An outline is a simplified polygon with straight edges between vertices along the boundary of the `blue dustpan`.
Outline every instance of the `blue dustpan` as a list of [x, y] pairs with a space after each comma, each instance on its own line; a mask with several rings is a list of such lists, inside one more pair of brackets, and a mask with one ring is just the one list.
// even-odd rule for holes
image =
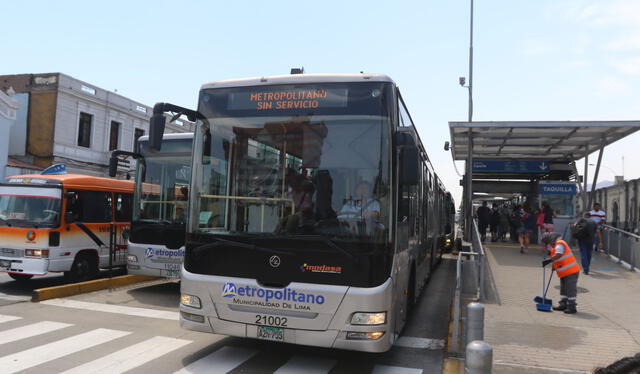
[[552, 309], [552, 299], [546, 298], [546, 296], [553, 274], [553, 270], [552, 270], [547, 284], [545, 289], [545, 269], [543, 266], [543, 276], [542, 280], [543, 292], [543, 296], [537, 296], [533, 299], [536, 304], [536, 309], [539, 311], [550, 312]]
[[544, 298], [540, 296], [537, 296], [533, 299], [535, 303], [540, 304], [551, 305], [552, 303], [552, 299]]
[[[536, 309], [539, 311], [550, 312], [552, 309], [552, 303], [546, 304], [537, 303], [536, 305]], [[547, 299], [545, 300], [552, 301], [548, 299]]]

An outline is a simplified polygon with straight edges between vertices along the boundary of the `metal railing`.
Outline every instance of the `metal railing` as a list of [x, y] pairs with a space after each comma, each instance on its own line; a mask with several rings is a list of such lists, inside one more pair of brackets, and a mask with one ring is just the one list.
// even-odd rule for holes
[[[640, 270], [637, 265], [637, 260], [640, 256], [640, 236], [608, 225], [604, 225], [604, 230], [602, 230], [602, 238], [604, 246], [604, 252], [621, 264], [626, 264], [630, 270]], [[594, 244], [598, 245], [597, 240]]]
[[451, 347], [453, 355], [462, 355], [466, 344], [460, 345], [460, 335], [461, 309], [462, 295], [464, 294], [472, 299], [479, 300], [484, 300], [485, 296], [485, 269], [486, 263], [484, 247], [483, 247], [476, 221], [474, 219], [471, 235], [472, 233], [471, 251], [462, 251], [458, 253], [456, 268], [456, 276], [454, 300], [452, 342]]

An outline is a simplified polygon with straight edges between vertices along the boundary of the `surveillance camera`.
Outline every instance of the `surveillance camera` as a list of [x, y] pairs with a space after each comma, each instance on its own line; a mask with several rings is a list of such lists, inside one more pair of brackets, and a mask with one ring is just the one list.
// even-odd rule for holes
[[466, 78], [464, 77], [459, 77], [459, 82], [460, 86], [464, 86], [466, 82]]

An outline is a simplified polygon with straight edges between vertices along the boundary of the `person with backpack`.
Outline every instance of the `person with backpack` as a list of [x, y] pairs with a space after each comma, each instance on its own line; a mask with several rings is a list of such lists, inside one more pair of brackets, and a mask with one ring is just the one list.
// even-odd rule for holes
[[520, 222], [518, 230], [520, 246], [520, 253], [527, 253], [529, 248], [530, 236], [532, 234], [535, 223], [535, 216], [532, 214], [530, 204], [527, 202], [525, 202], [519, 212], [519, 220]]
[[589, 273], [594, 241], [593, 241], [597, 228], [597, 224], [591, 219], [591, 215], [588, 211], [585, 215], [573, 224], [572, 233], [573, 238], [577, 240], [580, 251], [581, 261], [584, 275], [588, 275]]

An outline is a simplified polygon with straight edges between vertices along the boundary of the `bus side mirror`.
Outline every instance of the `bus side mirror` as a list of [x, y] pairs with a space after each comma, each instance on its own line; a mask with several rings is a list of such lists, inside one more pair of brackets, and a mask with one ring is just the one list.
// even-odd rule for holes
[[151, 151], [160, 151], [164, 130], [165, 128], [166, 118], [163, 113], [163, 103], [159, 103], [154, 106], [153, 114], [150, 119], [149, 134], [149, 147]]
[[419, 151], [416, 146], [402, 146], [400, 153], [400, 165], [399, 169], [400, 173], [400, 185], [406, 185], [413, 186], [419, 184], [419, 159], [420, 161]]
[[110, 157], [109, 166], [109, 176], [111, 177], [115, 177], [117, 173], [118, 160], [117, 157], [112, 156]]

